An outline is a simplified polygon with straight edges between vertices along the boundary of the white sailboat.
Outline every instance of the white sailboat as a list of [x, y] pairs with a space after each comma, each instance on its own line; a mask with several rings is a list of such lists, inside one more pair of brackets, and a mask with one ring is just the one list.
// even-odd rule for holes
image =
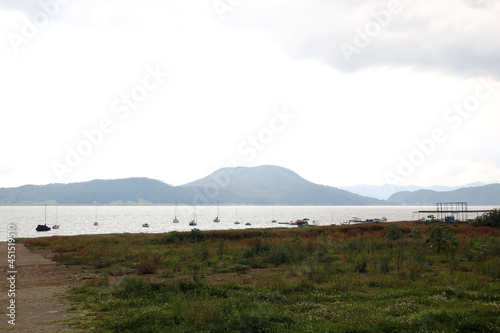
[[189, 223], [190, 226], [195, 226], [197, 225], [196, 218], [196, 214], [195, 205], [193, 205], [193, 221], [192, 219]]
[[174, 216], [173, 223], [179, 223], [179, 220], [178, 220], [176, 215], [177, 211], [177, 199], [176, 197], [175, 206], [175, 211]]
[[236, 222], [235, 220], [234, 224], [240, 224], [239, 220], [238, 222], [237, 211], [237, 206], [235, 206], [236, 216]]
[[56, 204], [56, 224], [52, 226], [52, 229], [59, 229], [60, 227], [58, 223], [58, 210], [57, 212], [58, 207]]
[[97, 204], [95, 207], [95, 219], [94, 226], [98, 226], [99, 224], [97, 220]]
[[220, 216], [219, 201], [218, 199], [217, 210], [217, 214], [216, 218], [212, 221], [215, 222], [220, 222], [219, 216]]

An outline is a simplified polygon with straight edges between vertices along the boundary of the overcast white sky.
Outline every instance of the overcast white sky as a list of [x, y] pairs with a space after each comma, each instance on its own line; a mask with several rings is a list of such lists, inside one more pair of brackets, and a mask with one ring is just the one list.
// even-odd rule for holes
[[132, 177], [151, 177], [177, 186], [205, 176], [219, 168], [235, 164], [245, 166], [271, 164], [286, 167], [313, 182], [333, 186], [369, 184], [461, 185], [475, 181], [500, 182], [500, 37], [500, 3], [496, 0], [385, 1], [341, 0], [202, 0], [185, 1], [155, 0], [84, 0], [0, 0], [0, 141], [0, 187]]

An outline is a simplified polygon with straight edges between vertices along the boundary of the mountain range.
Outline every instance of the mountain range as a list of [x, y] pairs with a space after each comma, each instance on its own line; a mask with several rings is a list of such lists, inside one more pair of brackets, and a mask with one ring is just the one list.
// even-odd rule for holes
[[133, 178], [110, 180], [95, 180], [78, 183], [38, 185], [28, 185], [12, 188], [0, 188], [0, 205], [45, 203], [58, 204], [175, 204], [217, 204], [284, 205], [432, 205], [437, 203], [454, 201], [467, 202], [471, 205], [500, 205], [500, 184], [495, 184], [463, 188], [450, 191], [439, 191], [427, 189], [421, 189], [414, 191], [400, 191], [389, 196], [386, 201], [353, 193], [344, 189], [312, 183], [290, 170], [282, 167], [266, 165], [255, 167], [222, 168], [205, 177], [180, 186], [172, 186], [160, 181], [147, 178]]
[[491, 184], [482, 186], [463, 188], [451, 191], [418, 190], [414, 192], [406, 191], [399, 192], [392, 195], [387, 200], [392, 203], [410, 205], [434, 205], [438, 202], [466, 202], [470, 205], [485, 205], [492, 206], [500, 204], [500, 184]]
[[444, 191], [451, 191], [456, 190], [461, 188], [483, 186], [487, 184], [480, 182], [476, 182], [474, 183], [468, 184], [461, 186], [443, 186], [437, 185], [429, 187], [425, 187], [412, 185], [406, 186], [400, 186], [391, 184], [375, 185], [362, 185], [344, 186], [340, 186], [339, 188], [361, 195], [365, 196], [372, 197], [383, 200], [387, 200], [392, 195], [396, 193], [404, 191], [408, 192], [412, 192], [420, 190], [430, 190], [443, 192]]
[[177, 202], [181, 204], [214, 204], [218, 202], [222, 204], [286, 205], [382, 205], [384, 201], [359, 195], [333, 187], [315, 184], [306, 180], [291, 170], [276, 166], [226, 168], [220, 169], [206, 177], [181, 186], [171, 186], [161, 181], [145, 178], [133, 178], [113, 180], [93, 180], [88, 182], [64, 184], [32, 185], [26, 185], [14, 188], [0, 188], [0, 204], [27, 204], [48, 202], [62, 204], [170, 204]]

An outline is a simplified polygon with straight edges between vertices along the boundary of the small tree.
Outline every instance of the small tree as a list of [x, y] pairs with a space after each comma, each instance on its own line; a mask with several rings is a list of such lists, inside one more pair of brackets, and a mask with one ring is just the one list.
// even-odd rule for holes
[[436, 220], [433, 215], [429, 216], [430, 221], [426, 222], [431, 226], [424, 232], [429, 236], [425, 243], [429, 243], [431, 248], [435, 250], [438, 254], [442, 251], [446, 251], [457, 243], [452, 232], [451, 233], [450, 224], [457, 228], [457, 225], [453, 223], [445, 222], [441, 220]]

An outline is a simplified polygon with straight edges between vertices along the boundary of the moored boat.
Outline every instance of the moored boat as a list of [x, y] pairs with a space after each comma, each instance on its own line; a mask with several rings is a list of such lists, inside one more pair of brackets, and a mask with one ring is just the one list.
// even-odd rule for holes
[[39, 224], [36, 228], [36, 231], [42, 232], [43, 231], [49, 231], [52, 229], [48, 226], [47, 225], [47, 219], [46, 208], [46, 204], [45, 207], [45, 224], [43, 225]]

